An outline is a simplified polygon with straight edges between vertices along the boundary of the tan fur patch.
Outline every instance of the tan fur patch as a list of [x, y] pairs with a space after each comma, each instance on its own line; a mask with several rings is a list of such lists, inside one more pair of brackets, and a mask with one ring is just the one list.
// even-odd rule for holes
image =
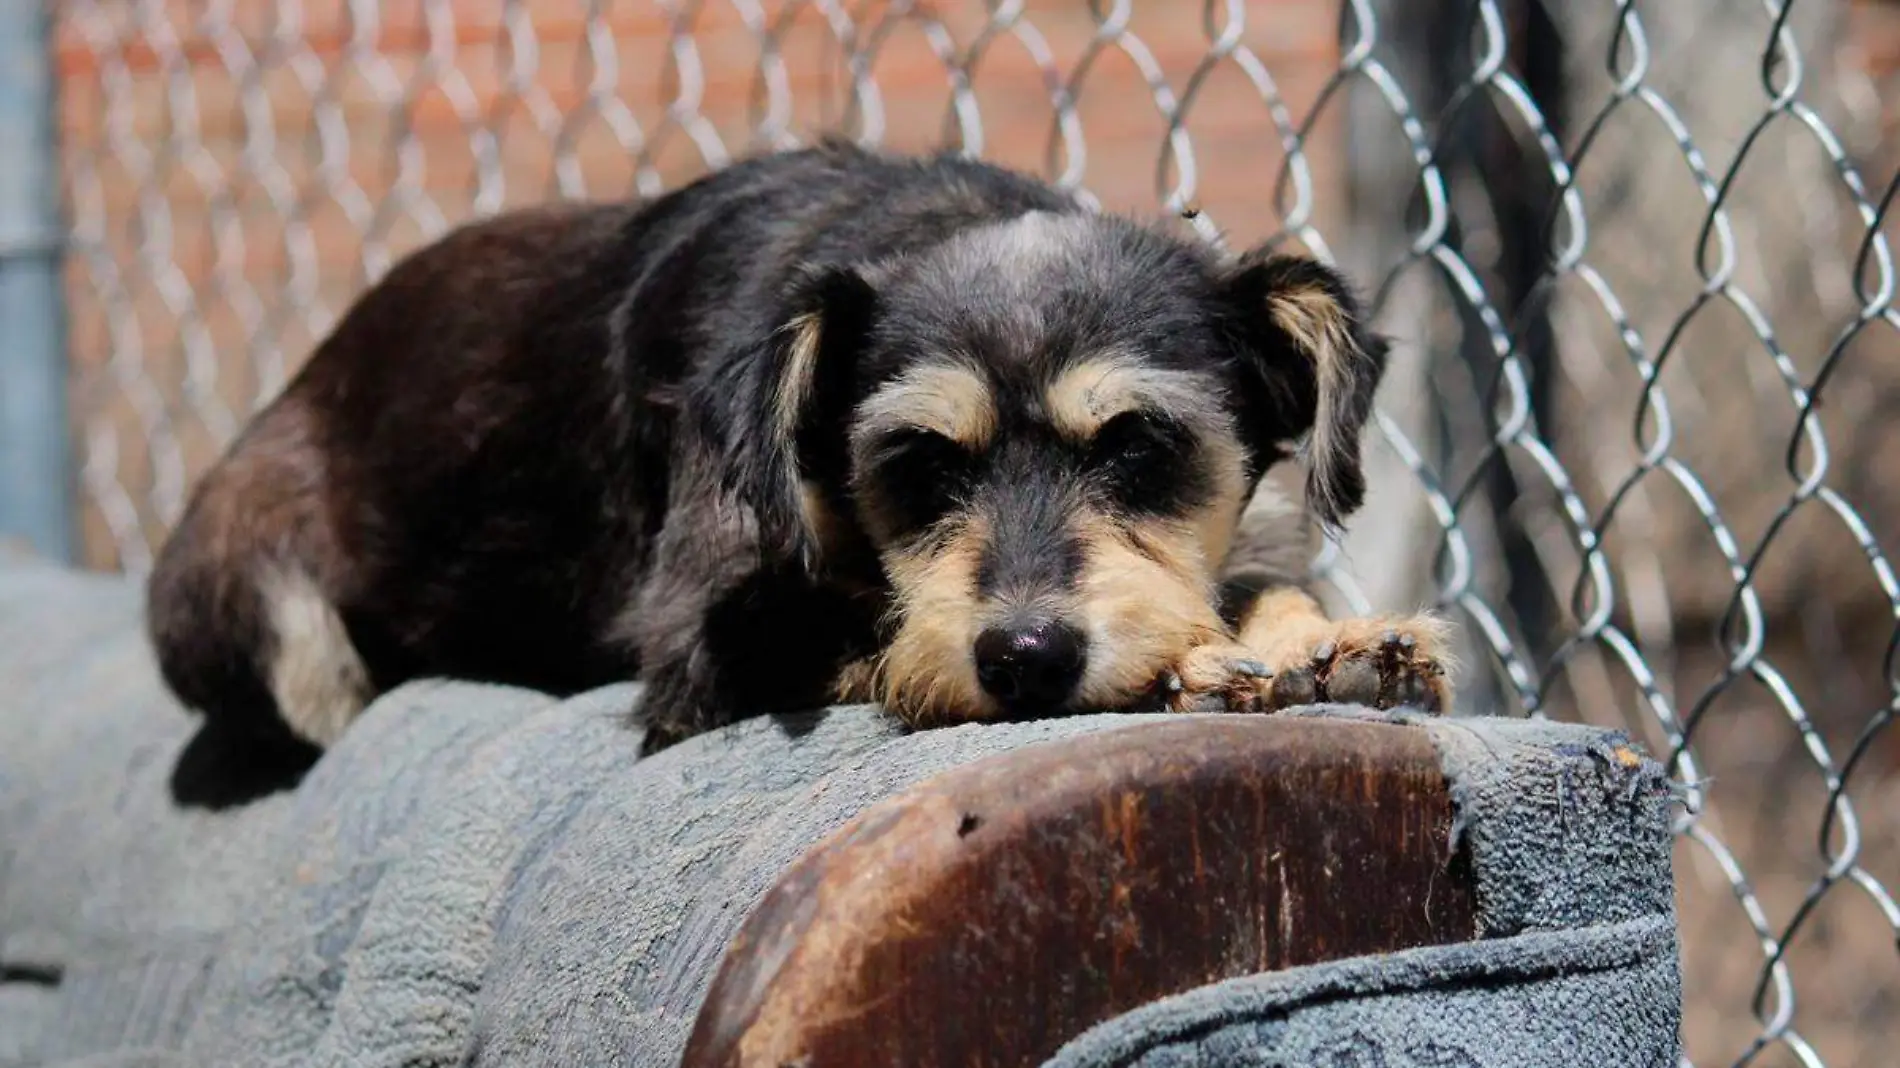
[[[1325, 472], [1338, 457], [1354, 453], [1335, 439], [1340, 432], [1340, 410], [1352, 393], [1358, 364], [1370, 358], [1353, 341], [1348, 318], [1339, 303], [1322, 289], [1311, 287], [1274, 292], [1268, 299], [1269, 315], [1278, 327], [1287, 333], [1314, 363], [1318, 386], [1318, 406], [1310, 444], [1311, 462], [1316, 471]], [[1312, 483], [1321, 488], [1333, 485], [1333, 478], [1323, 476]], [[1336, 501], [1317, 502], [1336, 512]]]
[[[1309, 631], [1317, 633], [1333, 626], [1323, 608], [1310, 593], [1297, 587], [1288, 586], [1264, 591], [1249, 606], [1244, 616], [1239, 620], [1238, 635], [1240, 642], [1260, 654], [1273, 654], [1293, 636]], [[1293, 637], [1292, 644], [1301, 644], [1301, 640]], [[1306, 642], [1306, 648], [1318, 642]]]
[[1244, 450], [1238, 441], [1228, 436], [1203, 437], [1202, 447], [1215, 474], [1216, 493], [1213, 500], [1194, 515], [1193, 522], [1201, 548], [1202, 561], [1210, 578], [1218, 574], [1230, 556], [1249, 498], [1247, 492]]
[[839, 704], [859, 704], [876, 702], [879, 697], [878, 688], [878, 661], [872, 657], [849, 662], [841, 669], [833, 688], [833, 701]]
[[814, 313], [795, 317], [782, 328], [794, 335], [785, 367], [781, 369], [774, 403], [775, 427], [781, 445], [789, 449], [795, 437], [801, 413], [809, 399], [813, 384], [822, 331], [821, 318]]
[[855, 431], [861, 435], [915, 427], [937, 432], [975, 451], [987, 445], [996, 430], [997, 413], [988, 383], [976, 370], [952, 364], [934, 364], [914, 367], [867, 399], [859, 410]]
[[269, 688], [287, 725], [299, 736], [316, 745], [326, 747], [336, 741], [367, 704], [373, 694], [367, 671], [352, 643], [339, 613], [308, 574], [296, 566], [266, 568], [258, 581], [276, 643], [268, 674]]
[[830, 506], [818, 485], [810, 480], [800, 480], [800, 509], [805, 525], [815, 539], [821, 553], [827, 560], [839, 556], [853, 539], [855, 532], [849, 522]]
[[1168, 410], [1191, 410], [1203, 406], [1208, 384], [1198, 375], [1145, 365], [1141, 361], [1122, 354], [1110, 354], [1088, 359], [1064, 370], [1047, 387], [1044, 399], [1050, 420], [1059, 431], [1079, 440], [1086, 440], [1109, 419], [1128, 411], [1145, 406]]
[[1163, 670], [1194, 647], [1222, 638], [1224, 629], [1212, 601], [1211, 582], [1199, 531], [1191, 524], [1156, 522], [1126, 525], [1097, 516], [1084, 517], [1081, 528], [1087, 559], [1081, 579], [1079, 620], [1089, 639], [1089, 663], [1076, 699], [1083, 705], [1110, 707], [1123, 704], [1152, 685]]
[[798, 500], [804, 525], [814, 536], [823, 552], [829, 511], [810, 485], [799, 479], [796, 460], [796, 438], [802, 413], [811, 396], [822, 331], [822, 321], [816, 313], [794, 317], [782, 329], [793, 334], [786, 364], [780, 371], [773, 403], [775, 444], [787, 467], [785, 477], [799, 486]]
[[900, 618], [898, 629], [877, 666], [874, 688], [885, 708], [915, 727], [996, 716], [999, 709], [977, 680], [971, 651], [980, 628], [975, 597], [976, 573], [987, 532], [981, 523], [967, 520], [962, 525], [911, 550], [894, 554], [886, 560]]

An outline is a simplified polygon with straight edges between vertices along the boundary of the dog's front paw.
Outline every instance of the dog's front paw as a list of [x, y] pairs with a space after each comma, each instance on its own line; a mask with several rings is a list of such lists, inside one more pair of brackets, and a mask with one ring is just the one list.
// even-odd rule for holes
[[1277, 660], [1266, 661], [1272, 676], [1265, 705], [1273, 710], [1318, 702], [1357, 704], [1382, 709], [1407, 706], [1430, 712], [1442, 712], [1451, 706], [1451, 691], [1444, 651], [1446, 624], [1432, 617], [1422, 616], [1396, 620], [1345, 620], [1334, 623], [1304, 647], [1285, 649]]
[[1202, 711], [1257, 712], [1267, 707], [1272, 677], [1270, 669], [1254, 652], [1241, 645], [1225, 642], [1197, 646], [1161, 676], [1160, 684], [1165, 708], [1175, 712]]

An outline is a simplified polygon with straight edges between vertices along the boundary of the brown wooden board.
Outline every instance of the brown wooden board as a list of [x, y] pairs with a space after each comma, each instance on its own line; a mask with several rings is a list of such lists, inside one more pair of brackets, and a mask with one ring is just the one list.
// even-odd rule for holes
[[683, 1062], [686, 1067], [851, 1065], [1034, 1066], [1083, 1029], [1145, 1003], [1225, 978], [1476, 936], [1469, 862], [1448, 847], [1453, 810], [1436, 755], [1422, 729], [1398, 725], [1274, 717], [1186, 716], [1013, 751], [953, 769], [873, 806], [802, 856], [763, 897], [730, 946], [698, 1018]]

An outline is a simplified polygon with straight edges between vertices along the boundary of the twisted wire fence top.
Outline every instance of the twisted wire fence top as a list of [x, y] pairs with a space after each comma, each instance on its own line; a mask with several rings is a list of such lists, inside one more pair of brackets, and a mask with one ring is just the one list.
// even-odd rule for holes
[[1876, 462], [1900, 438], [1900, 323], [1887, 216], [1898, 182], [1876, 45], [1900, 48], [1900, 21], [1883, 4], [1717, 0], [1544, 4], [1529, 0], [1205, 0], [1200, 5], [1109, 0], [510, 0], [493, 6], [441, 0], [66, 0], [56, 5], [75, 420], [82, 433], [85, 549], [94, 563], [142, 572], [198, 473], [285, 381], [355, 294], [405, 252], [467, 218], [549, 198], [650, 196], [746, 153], [791, 146], [833, 129], [893, 149], [946, 146], [1042, 174], [1095, 206], [1168, 218], [1234, 248], [1278, 240], [1338, 262], [1362, 282], [1396, 351], [1367, 451], [1375, 491], [1345, 542], [1322, 545], [1315, 564], [1343, 608], [1439, 604], [1465, 624], [1464, 694], [1475, 709], [1592, 719], [1630, 729], [1668, 761], [1685, 788], [1679, 855], [1689, 1058], [1696, 1063], [1884, 1064], [1900, 1031], [1894, 743], [1884, 732], [1900, 698], [1900, 591], [1890, 554], [1900, 515], [1900, 469]]

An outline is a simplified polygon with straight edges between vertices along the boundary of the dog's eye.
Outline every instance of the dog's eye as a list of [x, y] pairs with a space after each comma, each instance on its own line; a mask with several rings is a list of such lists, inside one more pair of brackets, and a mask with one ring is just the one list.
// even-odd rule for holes
[[949, 511], [967, 490], [974, 459], [961, 444], [941, 434], [923, 429], [908, 429], [891, 433], [879, 442], [873, 467], [876, 489], [884, 508], [906, 530], [918, 530], [932, 523]]
[[1164, 508], [1179, 496], [1183, 466], [1193, 441], [1188, 431], [1175, 422], [1148, 412], [1132, 411], [1115, 416], [1100, 427], [1089, 446], [1089, 466], [1102, 474], [1109, 489], [1123, 505], [1132, 509]]

